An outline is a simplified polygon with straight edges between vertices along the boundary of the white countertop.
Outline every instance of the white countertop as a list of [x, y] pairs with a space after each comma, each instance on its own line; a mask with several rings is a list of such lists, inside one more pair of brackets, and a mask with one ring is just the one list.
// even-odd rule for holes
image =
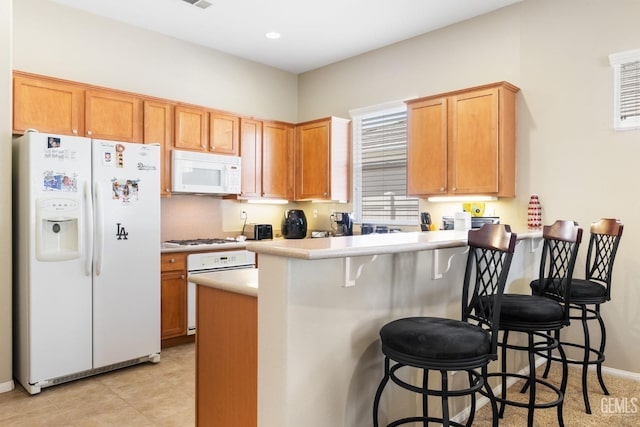
[[206, 286], [223, 290], [255, 297], [258, 297], [258, 268], [248, 269], [230, 270], [197, 274], [192, 274], [188, 276], [188, 280], [199, 285]]
[[[444, 230], [446, 231], [416, 232], [408, 232], [360, 235], [310, 239], [299, 239], [267, 240], [246, 242], [246, 248], [258, 254], [265, 254], [284, 257], [312, 260], [399, 253], [420, 251], [463, 246], [467, 244], [467, 231]], [[527, 229], [517, 230], [513, 228], [511, 229], [518, 234], [518, 240], [542, 237], [542, 229], [531, 230]]]

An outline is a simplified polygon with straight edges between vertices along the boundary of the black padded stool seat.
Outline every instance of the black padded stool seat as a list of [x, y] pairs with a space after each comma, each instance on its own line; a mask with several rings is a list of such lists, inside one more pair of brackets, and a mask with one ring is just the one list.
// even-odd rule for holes
[[555, 301], [549, 299], [541, 296], [524, 295], [516, 294], [505, 294], [503, 297], [503, 302], [500, 319], [502, 327], [508, 325], [510, 329], [518, 329], [526, 331], [535, 330], [546, 323], [553, 325], [561, 326], [564, 319], [564, 311], [562, 306]]
[[[589, 365], [595, 365], [599, 383], [604, 394], [609, 395], [602, 376], [602, 364], [605, 359], [604, 351], [606, 342], [606, 329], [600, 313], [600, 305], [610, 300], [613, 266], [623, 231], [623, 225], [619, 220], [611, 218], [605, 218], [591, 224], [590, 231], [590, 238], [585, 267], [585, 279], [572, 278], [570, 288], [570, 310], [579, 311], [579, 315], [569, 315], [570, 320], [581, 320], [583, 331], [584, 341], [580, 343], [561, 341], [561, 346], [577, 348], [583, 350], [583, 358], [579, 360], [568, 360], [567, 363], [581, 365], [582, 369], [582, 387], [585, 412], [590, 414], [591, 410], [589, 400], [587, 382]], [[597, 320], [600, 330], [600, 344], [597, 348], [591, 345], [588, 320]], [[534, 281], [530, 284], [533, 295], [545, 295], [553, 299], [554, 295], [548, 295], [538, 281]], [[547, 357], [547, 363], [543, 378], [548, 376], [551, 360], [560, 361], [558, 357], [548, 352]], [[560, 341], [560, 334], [557, 330], [554, 337]], [[562, 292], [567, 292], [563, 283]]]
[[[503, 331], [501, 343], [501, 372], [489, 374], [488, 377], [496, 376], [501, 378], [501, 395], [495, 398], [500, 404], [500, 418], [504, 417], [505, 405], [528, 408], [527, 426], [534, 426], [534, 409], [552, 408], [556, 406], [559, 426], [564, 426], [562, 409], [567, 381], [567, 366], [565, 353], [552, 333], [569, 324], [569, 299], [565, 297], [566, 285], [570, 284], [582, 234], [582, 230], [572, 221], [557, 221], [550, 226], [543, 226], [543, 237], [544, 241], [539, 272], [538, 286], [544, 290], [545, 296], [517, 294], [503, 294], [499, 328]], [[535, 355], [547, 356], [554, 348], [559, 351], [563, 367], [562, 379], [559, 386], [536, 377], [535, 368]], [[507, 371], [507, 349], [528, 352], [529, 375], [527, 375]], [[526, 380], [522, 392], [529, 390], [528, 400], [524, 402], [507, 398], [507, 382], [509, 378]], [[541, 402], [536, 399], [536, 392], [539, 385], [556, 395], [555, 400]], [[517, 344], [509, 343], [510, 332], [522, 333], [527, 336], [527, 344]]]
[[[489, 398], [492, 409], [494, 427], [498, 426], [498, 411], [495, 397], [487, 381], [487, 367], [490, 361], [497, 359], [498, 321], [502, 297], [515, 247], [516, 237], [508, 225], [486, 224], [479, 229], [469, 231], [468, 236], [469, 251], [462, 290], [462, 320], [432, 317], [410, 317], [392, 321], [383, 326], [380, 331], [381, 346], [384, 356], [384, 375], [376, 393], [373, 405], [373, 427], [379, 426], [379, 405], [384, 389], [390, 380], [399, 387], [419, 394], [422, 398], [422, 415], [413, 415], [393, 421], [387, 427], [417, 423], [426, 426], [432, 421], [447, 426], [463, 426], [449, 418], [449, 398], [471, 395], [470, 415], [465, 426], [471, 426], [474, 420], [476, 401], [474, 393], [478, 392]], [[468, 384], [462, 388], [450, 389], [448, 383], [449, 371], [466, 371]], [[442, 405], [442, 417], [429, 416], [428, 396], [438, 396]], [[396, 371], [414, 368], [422, 370], [422, 384], [418, 385], [406, 380], [415, 376], [396, 375]], [[441, 382], [440, 388], [430, 388], [428, 373], [432, 371], [439, 371]]]
[[472, 360], [478, 358], [480, 363], [469, 362], [472, 365], [479, 366], [484, 363], [491, 346], [491, 335], [487, 331], [469, 323], [444, 318], [426, 317], [414, 317], [395, 320], [387, 324], [381, 329], [380, 334], [384, 353], [388, 355], [395, 360], [416, 366], [423, 366], [425, 359], [430, 366], [438, 363], [445, 366], [452, 362], [457, 363], [461, 360], [468, 359]]
[[[571, 297], [572, 303], [578, 304], [583, 299], [587, 299], [592, 303], [596, 303], [596, 301], [603, 303], [607, 301], [607, 296], [606, 287], [601, 284], [587, 280], [573, 278], [571, 286]], [[541, 292], [538, 280], [531, 282], [530, 286], [534, 295], [541, 295]]]

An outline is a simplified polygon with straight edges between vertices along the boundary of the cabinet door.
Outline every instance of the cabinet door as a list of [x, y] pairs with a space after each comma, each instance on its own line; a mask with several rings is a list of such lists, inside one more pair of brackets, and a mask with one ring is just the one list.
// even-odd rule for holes
[[183, 271], [162, 272], [161, 279], [161, 339], [171, 338], [186, 335], [187, 333], [187, 285], [185, 275]]
[[160, 154], [161, 153], [160, 165], [161, 169], [161, 196], [169, 196], [171, 193], [171, 156], [173, 129], [173, 106], [168, 103], [146, 100], [143, 107], [144, 112], [143, 121], [144, 125], [143, 130], [143, 143], [159, 143], [161, 146]]
[[83, 119], [84, 107], [84, 91], [82, 87], [44, 79], [21, 76], [14, 76], [13, 83], [13, 134], [22, 134], [28, 129], [35, 129], [41, 132], [68, 135], [84, 135]]
[[408, 141], [407, 164], [407, 193], [411, 196], [417, 196], [435, 194], [446, 194], [447, 190], [447, 98], [438, 98], [408, 104]]
[[266, 198], [274, 198], [292, 200], [294, 196], [293, 191], [294, 172], [293, 153], [293, 140], [294, 126], [283, 123], [271, 122], [263, 122], [263, 129], [262, 152], [262, 195]]
[[498, 107], [499, 89], [488, 89], [451, 96], [449, 103], [450, 127], [448, 172], [449, 194], [489, 194], [498, 192], [499, 170]]
[[296, 200], [321, 199], [328, 199], [330, 192], [330, 141], [331, 123], [329, 119], [321, 121], [304, 124], [297, 127], [296, 154], [296, 175], [295, 186]]
[[194, 108], [183, 106], [175, 106], [175, 137], [174, 144], [175, 148], [199, 151], [206, 151], [208, 146], [208, 129], [207, 112], [203, 109]]
[[249, 198], [258, 198], [262, 196], [262, 132], [262, 122], [255, 120], [242, 118], [241, 121], [241, 139], [240, 146], [242, 171], [241, 184], [241, 196]]
[[90, 89], [85, 92], [85, 135], [91, 138], [140, 143], [142, 139], [142, 99], [136, 96], [106, 90]]
[[210, 151], [221, 154], [238, 155], [239, 149], [239, 126], [240, 118], [233, 115], [216, 112], [209, 112], [209, 147]]

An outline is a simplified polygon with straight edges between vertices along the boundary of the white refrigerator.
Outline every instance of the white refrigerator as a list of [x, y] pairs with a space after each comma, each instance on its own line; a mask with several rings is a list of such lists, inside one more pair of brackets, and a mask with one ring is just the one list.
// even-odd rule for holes
[[14, 141], [14, 275], [15, 347], [14, 376], [32, 395], [49, 386], [145, 361], [159, 362], [160, 351], [160, 145], [135, 144], [29, 132]]

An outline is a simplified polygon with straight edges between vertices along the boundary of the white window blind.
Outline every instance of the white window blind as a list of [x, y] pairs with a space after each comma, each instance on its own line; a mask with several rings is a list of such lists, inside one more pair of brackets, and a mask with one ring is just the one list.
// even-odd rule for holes
[[354, 214], [356, 221], [377, 224], [416, 224], [418, 220], [418, 199], [406, 197], [407, 129], [407, 118], [406, 107], [403, 103], [393, 108], [386, 108], [364, 114], [352, 114], [354, 138], [353, 170], [354, 174]]
[[633, 50], [610, 55], [610, 62], [614, 70], [614, 128], [618, 130], [640, 128], [640, 50]]

